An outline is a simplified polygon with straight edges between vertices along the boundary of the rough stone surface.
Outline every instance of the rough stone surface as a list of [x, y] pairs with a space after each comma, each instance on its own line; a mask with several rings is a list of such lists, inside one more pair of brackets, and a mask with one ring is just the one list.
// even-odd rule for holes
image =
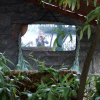
[[0, 26], [7, 26], [11, 25], [11, 20], [9, 15], [5, 14], [0, 14]]
[[[7, 57], [9, 59], [16, 65], [18, 61], [18, 36], [14, 37], [14, 30], [16, 30], [17, 35], [20, 33], [21, 29], [17, 27], [17, 31], [15, 28], [16, 23], [17, 24], [20, 26], [25, 24], [29, 24], [38, 22], [42, 21], [49, 22], [56, 22], [61, 23], [59, 22], [69, 25], [74, 25], [83, 27], [84, 22], [77, 20], [68, 16], [63, 15], [48, 9], [42, 7], [28, 2], [24, 0], [0, 0], [0, 52], [5, 52], [5, 57]], [[67, 65], [72, 66], [73, 62], [75, 58], [75, 51], [67, 52], [62, 52], [44, 51], [38, 51], [30, 49], [28, 50], [23, 50], [23, 53], [24, 57], [26, 57], [29, 53], [33, 51], [33, 57], [41, 61], [45, 61], [45, 65], [48, 67], [52, 66], [52, 64], [54, 68], [59, 69], [63, 63]], [[92, 36], [88, 41], [87, 36], [87, 31], [85, 31], [83, 38], [80, 42], [81, 45], [80, 50], [79, 62], [80, 66], [80, 73], [82, 70], [83, 66], [86, 55], [94, 35], [95, 31], [95, 27], [92, 27]], [[91, 62], [89, 73], [90, 74], [94, 74], [94, 73], [98, 74], [100, 72], [99, 68], [100, 64], [99, 62], [100, 56], [99, 50], [100, 52], [99, 43], [98, 45], [93, 58]], [[24, 59], [28, 60], [31, 65], [32, 65], [33, 69], [38, 69], [41, 67], [35, 67], [36, 65], [36, 63], [28, 58], [26, 58]], [[12, 66], [13, 65], [8, 64], [11, 69], [12, 69], [16, 68]], [[76, 32], [79, 34], [80, 34], [80, 32]], [[54, 15], [55, 17], [52, 16]], [[13, 35], [13, 39], [12, 37]]]

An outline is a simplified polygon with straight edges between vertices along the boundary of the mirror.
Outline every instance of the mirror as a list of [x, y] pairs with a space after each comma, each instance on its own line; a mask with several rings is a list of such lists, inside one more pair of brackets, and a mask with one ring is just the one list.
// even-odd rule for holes
[[[36, 47], [39, 48], [37, 47], [51, 48], [51, 51], [55, 40], [57, 38], [57, 34], [58, 36], [61, 32], [65, 32], [65, 37], [61, 37], [63, 36], [61, 34], [60, 37], [58, 39], [59, 44], [61, 45], [60, 47], [58, 46], [56, 47], [56, 51], [70, 51], [75, 50], [76, 46], [76, 34], [74, 34], [74, 33], [76, 29], [77, 28], [73, 25], [65, 25], [49, 24], [28, 24], [27, 32], [21, 37], [21, 46], [22, 48], [26, 48], [30, 47], [32, 48]], [[72, 42], [69, 35], [69, 31], [71, 33], [72, 37]]]

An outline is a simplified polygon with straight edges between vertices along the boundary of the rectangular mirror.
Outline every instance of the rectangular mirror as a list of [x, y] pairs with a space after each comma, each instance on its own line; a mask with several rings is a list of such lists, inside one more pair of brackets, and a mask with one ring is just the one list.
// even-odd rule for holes
[[[29, 24], [28, 27], [27, 31], [21, 38], [21, 47], [24, 48], [31, 48], [29, 47], [34, 48], [34, 47], [37, 48], [35, 47], [44, 48], [42, 47], [51, 49], [52, 52], [52, 49], [54, 42], [57, 37], [57, 34], [58, 36], [61, 32], [65, 32], [65, 36], [64, 38], [61, 34], [58, 39], [58, 44], [59, 42], [60, 46], [56, 46], [56, 51], [68, 51], [75, 50], [76, 46], [76, 34], [74, 34], [74, 33], [76, 29], [77, 28], [73, 25], [64, 25], [48, 24]], [[72, 42], [69, 35], [69, 34], [70, 32], [72, 36]]]

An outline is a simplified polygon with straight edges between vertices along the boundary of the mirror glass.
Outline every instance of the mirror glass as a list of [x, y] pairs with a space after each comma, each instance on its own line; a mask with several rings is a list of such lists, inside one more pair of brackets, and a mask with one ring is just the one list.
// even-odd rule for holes
[[[52, 49], [54, 42], [57, 37], [58, 36], [59, 36], [58, 41], [60, 45], [61, 46], [56, 46], [56, 51], [68, 51], [75, 50], [76, 46], [76, 34], [74, 34], [74, 33], [76, 29], [77, 28], [73, 25], [64, 25], [48, 24], [29, 24], [28, 27], [27, 31], [21, 38], [21, 47], [24, 48], [33, 47], [31, 48], [38, 47], [45, 47], [49, 48], [48, 47]], [[62, 36], [64, 35], [58, 35], [60, 34], [63, 33], [65, 34], [65, 37]], [[69, 34], [70, 33], [72, 37], [72, 42]]]

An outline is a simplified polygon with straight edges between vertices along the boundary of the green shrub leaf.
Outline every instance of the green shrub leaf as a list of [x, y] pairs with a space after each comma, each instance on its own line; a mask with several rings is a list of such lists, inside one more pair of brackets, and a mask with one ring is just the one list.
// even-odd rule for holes
[[88, 34], [87, 32], [88, 36], [88, 40], [90, 38], [91, 34], [91, 29], [89, 24], [88, 29]]
[[3, 89], [4, 88], [0, 88], [0, 93], [2, 93]]

